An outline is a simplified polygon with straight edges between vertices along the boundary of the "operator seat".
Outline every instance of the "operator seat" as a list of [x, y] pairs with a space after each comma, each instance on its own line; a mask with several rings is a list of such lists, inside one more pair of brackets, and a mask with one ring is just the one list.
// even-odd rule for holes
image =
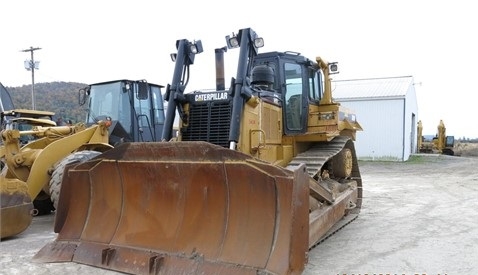
[[280, 94], [274, 88], [274, 79], [275, 81], [274, 70], [270, 66], [261, 64], [263, 65], [258, 65], [253, 68], [251, 72], [251, 82], [253, 89], [257, 92], [257, 96], [258, 96], [264, 100], [277, 105], [281, 106], [281, 101]]
[[300, 128], [301, 114], [301, 95], [294, 95], [289, 98], [289, 99], [287, 103], [287, 108], [286, 112], [288, 113], [287, 119], [288, 117], [288, 125], [290, 129], [296, 129]]
[[265, 90], [273, 90], [274, 78], [274, 73], [273, 69], [269, 66], [265, 65], [257, 65], [252, 69], [251, 74], [252, 81], [251, 84], [255, 87]]

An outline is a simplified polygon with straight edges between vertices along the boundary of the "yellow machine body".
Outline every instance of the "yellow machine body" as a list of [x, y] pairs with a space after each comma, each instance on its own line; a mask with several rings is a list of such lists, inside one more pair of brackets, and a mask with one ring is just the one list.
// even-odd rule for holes
[[[67, 176], [63, 180], [55, 226], [58, 237], [36, 254], [35, 260], [45, 262], [70, 261], [133, 274], [301, 274], [308, 261], [308, 251], [328, 236], [357, 217], [362, 206], [362, 183], [354, 146], [355, 134], [362, 129], [354, 114], [332, 99], [330, 73], [336, 63], [329, 63], [318, 57], [313, 62], [295, 53], [266, 53], [259, 56], [256, 51], [262, 42], [251, 29], [241, 29], [235, 37], [227, 37], [228, 46], [240, 46], [238, 71], [228, 91], [219, 81], [217, 91], [184, 93], [184, 72], [188, 72], [196, 53], [203, 50], [187, 40], [177, 40], [176, 70], [165, 96], [169, 101], [162, 142], [125, 143], [89, 161], [69, 167]], [[171, 136], [176, 110], [180, 118], [177, 138]]]
[[[36, 126], [29, 130], [22, 131], [16, 130], [3, 130], [1, 134], [3, 143], [0, 149], [0, 157], [5, 164], [0, 175], [0, 184], [1, 206], [0, 210], [1, 222], [0, 238], [14, 236], [24, 231], [31, 222], [33, 213], [33, 200], [43, 191], [45, 195], [50, 195], [49, 183], [56, 164], [75, 151], [87, 150], [104, 151], [111, 148], [108, 142], [108, 130], [105, 121], [87, 128], [82, 124], [74, 126], [54, 126], [50, 127]], [[20, 140], [22, 136], [35, 136], [36, 139], [22, 146]]]

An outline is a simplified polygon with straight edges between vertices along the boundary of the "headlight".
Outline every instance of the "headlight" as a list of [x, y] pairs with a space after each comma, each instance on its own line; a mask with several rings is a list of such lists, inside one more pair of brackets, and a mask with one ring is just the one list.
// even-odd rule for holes
[[198, 41], [196, 41], [190, 45], [190, 52], [194, 54], [195, 54], [203, 52], [202, 43], [199, 39]]
[[237, 37], [235, 36], [231, 37], [227, 36], [227, 45], [229, 49], [235, 48], [239, 47], [239, 42]]
[[264, 42], [263, 38], [256, 38], [254, 41], [254, 45], [256, 48], [260, 48], [264, 46]]

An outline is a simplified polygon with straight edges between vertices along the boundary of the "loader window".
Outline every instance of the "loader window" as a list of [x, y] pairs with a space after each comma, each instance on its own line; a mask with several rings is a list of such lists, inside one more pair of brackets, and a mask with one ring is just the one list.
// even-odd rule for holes
[[134, 105], [136, 113], [136, 117], [138, 118], [138, 126], [141, 127], [147, 127], [149, 128], [151, 124], [150, 113], [151, 108], [150, 103], [150, 101], [146, 99], [140, 99], [139, 97], [135, 96], [134, 101]]
[[286, 122], [287, 129], [292, 130], [298, 130], [302, 129], [301, 123], [302, 119], [302, 90], [303, 86], [302, 83], [302, 69], [300, 65], [296, 64], [286, 63], [285, 66], [286, 87], [285, 98], [285, 102], [286, 106], [285, 111]]
[[94, 123], [95, 118], [102, 116], [108, 116], [115, 120], [119, 120], [119, 106], [121, 106], [120, 86], [120, 82], [116, 82], [107, 84], [92, 86], [90, 92], [90, 102], [87, 123]]
[[164, 124], [165, 116], [164, 111], [164, 107], [160, 88], [158, 87], [151, 87], [152, 89], [153, 104], [154, 116], [154, 120], [155, 124], [160, 125]]
[[121, 102], [119, 114], [120, 114], [119, 121], [123, 127], [128, 133], [129, 134], [131, 134], [131, 112], [132, 114], [129, 93], [121, 93]]

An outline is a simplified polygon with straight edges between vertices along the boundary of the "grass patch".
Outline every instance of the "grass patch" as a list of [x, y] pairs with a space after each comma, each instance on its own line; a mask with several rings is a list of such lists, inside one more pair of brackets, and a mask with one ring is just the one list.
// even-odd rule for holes
[[417, 155], [411, 155], [407, 161], [404, 162], [406, 163], [415, 164], [419, 164], [428, 162], [429, 160], [430, 159], [423, 157], [425, 156]]

